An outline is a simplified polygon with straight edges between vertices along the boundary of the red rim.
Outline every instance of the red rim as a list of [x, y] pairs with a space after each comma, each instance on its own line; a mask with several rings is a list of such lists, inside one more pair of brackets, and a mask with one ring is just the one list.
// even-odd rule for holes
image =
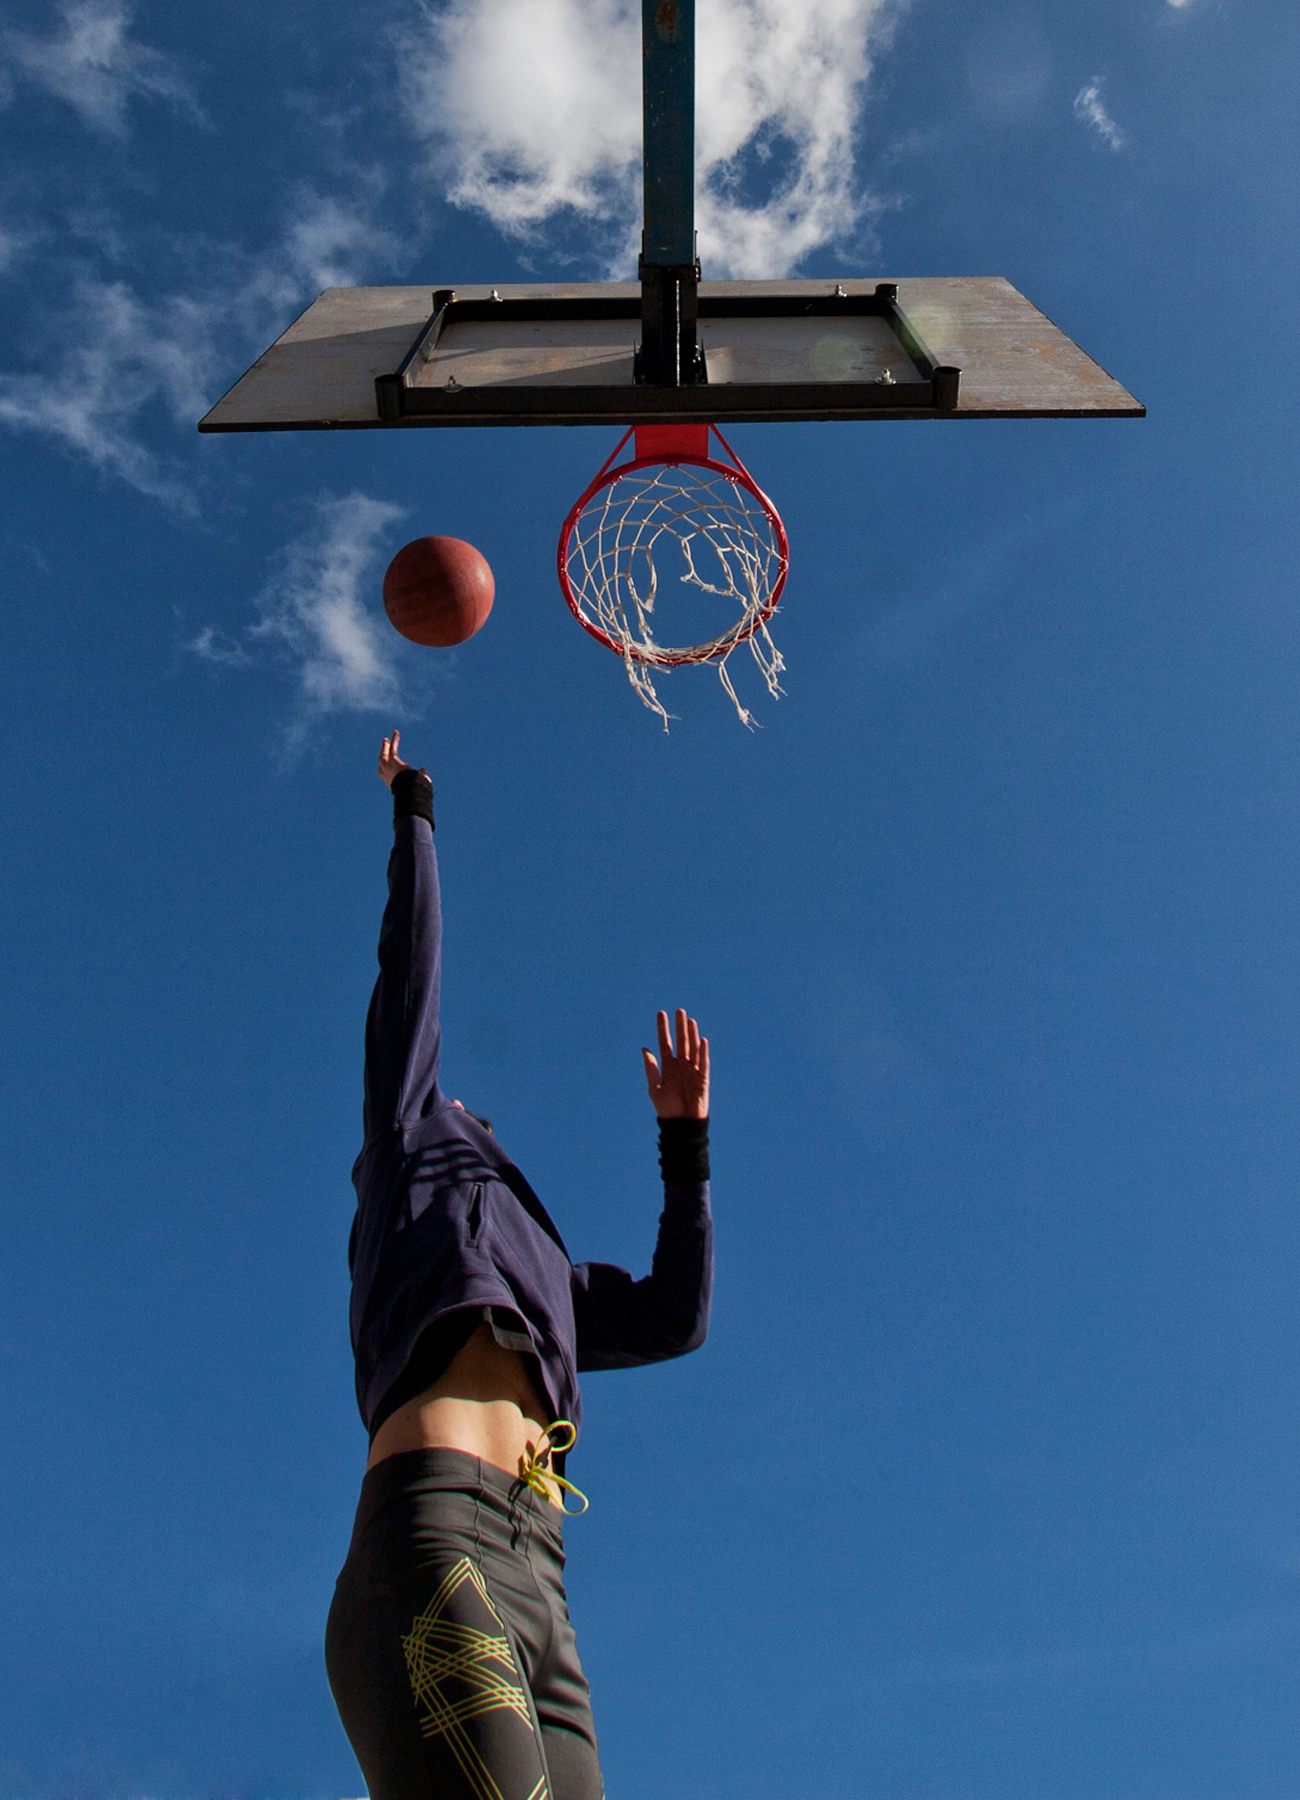
[[[770, 620], [777, 608], [788, 571], [788, 539], [779, 513], [770, 498], [762, 491], [715, 425], [710, 428], [732, 460], [730, 465], [711, 458], [658, 455], [632, 459], [617, 466], [610, 467], [634, 431], [630, 428], [605, 464], [571, 508], [562, 526], [557, 553], [557, 568], [561, 589], [570, 610], [587, 633], [619, 656], [629, 655], [654, 667], [669, 668], [722, 660]], [[780, 568], [770, 599], [753, 618], [707, 644], [684, 650], [662, 650], [649, 655], [635, 646], [623, 646], [585, 616], [569, 578], [567, 563], [571, 535], [580, 515], [595, 495], [624, 476], [646, 468], [681, 466], [700, 467], [730, 480], [757, 500], [774, 531]]]

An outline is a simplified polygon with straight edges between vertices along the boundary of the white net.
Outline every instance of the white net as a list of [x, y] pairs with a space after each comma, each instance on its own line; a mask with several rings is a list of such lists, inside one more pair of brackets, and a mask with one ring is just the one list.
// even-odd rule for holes
[[[668, 729], [669, 716], [656, 691], [652, 672], [690, 663], [713, 662], [742, 723], [751, 728], [756, 722], [737, 696], [727, 665], [731, 653], [746, 642], [770, 693], [779, 698], [783, 661], [768, 631], [787, 561], [784, 539], [772, 509], [738, 477], [688, 463], [655, 464], [617, 475], [591, 496], [571, 524], [565, 558], [570, 602], [582, 621], [620, 650], [632, 688]], [[693, 599], [684, 623], [707, 632], [701, 642], [676, 649], [655, 641], [656, 604], [678, 619], [684, 610], [665, 586], [675, 575]], [[717, 632], [722, 601], [735, 622]]]

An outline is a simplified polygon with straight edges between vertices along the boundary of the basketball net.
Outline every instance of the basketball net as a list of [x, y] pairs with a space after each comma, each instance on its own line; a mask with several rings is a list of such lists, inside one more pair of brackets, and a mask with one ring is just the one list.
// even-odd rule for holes
[[[695, 663], [713, 663], [743, 725], [754, 728], [756, 721], [737, 696], [727, 664], [734, 650], [746, 643], [772, 697], [780, 697], [783, 662], [767, 628], [780, 598], [788, 567], [788, 544], [780, 516], [714, 425], [636, 427], [628, 431], [566, 518], [559, 541], [558, 572], [565, 599], [582, 626], [621, 658], [634, 691], [668, 728], [670, 717], [656, 691], [652, 672]], [[674, 648], [656, 643], [653, 630], [659, 582], [673, 577], [701, 592], [734, 601], [741, 615], [728, 630], [699, 644]], [[614, 466], [635, 431], [633, 458]], [[730, 462], [710, 456], [710, 432]]]

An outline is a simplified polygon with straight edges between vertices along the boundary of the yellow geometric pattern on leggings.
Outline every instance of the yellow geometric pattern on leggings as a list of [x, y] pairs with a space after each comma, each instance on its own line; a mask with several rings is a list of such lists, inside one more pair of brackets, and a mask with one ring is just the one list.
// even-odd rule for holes
[[[502, 1621], [493, 1606], [480, 1570], [466, 1557], [452, 1566], [427, 1606], [402, 1641], [411, 1688], [421, 1713], [420, 1728], [424, 1738], [443, 1738], [479, 1800], [506, 1800], [465, 1728], [468, 1721], [504, 1709], [516, 1714], [532, 1734], [532, 1719]], [[468, 1582], [499, 1629], [499, 1636], [444, 1617], [449, 1604]], [[548, 1800], [547, 1782], [543, 1774], [525, 1800]]]

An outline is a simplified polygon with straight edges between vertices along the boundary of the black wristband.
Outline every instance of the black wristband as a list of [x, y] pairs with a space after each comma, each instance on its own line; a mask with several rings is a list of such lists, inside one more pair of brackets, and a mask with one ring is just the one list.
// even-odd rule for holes
[[434, 826], [432, 782], [426, 771], [407, 768], [400, 771], [393, 779], [391, 785], [394, 824], [404, 817], [418, 817], [427, 820], [432, 830]]
[[678, 1118], [660, 1118], [659, 1123], [659, 1159], [663, 1182], [676, 1184], [705, 1182], [710, 1179], [708, 1136], [708, 1119]]

